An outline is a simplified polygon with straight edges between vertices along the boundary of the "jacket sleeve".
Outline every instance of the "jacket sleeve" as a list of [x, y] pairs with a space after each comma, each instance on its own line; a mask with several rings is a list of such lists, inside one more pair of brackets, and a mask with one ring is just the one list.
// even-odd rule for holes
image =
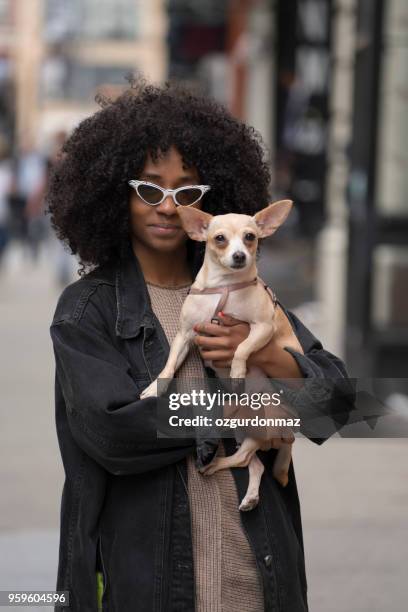
[[350, 411], [355, 410], [355, 381], [349, 378], [346, 368], [342, 360], [323, 348], [321, 343], [302, 323], [295, 314], [287, 310], [281, 305], [288, 318], [305, 354], [298, 352], [289, 347], [285, 347], [286, 351], [290, 353], [296, 361], [302, 373], [304, 380], [301, 391], [297, 392], [293, 403], [302, 422], [302, 432], [315, 443], [321, 444], [348, 423]]
[[56, 362], [56, 381], [64, 398], [69, 426], [76, 443], [90, 456], [112, 474], [121, 475], [146, 472], [178, 461], [194, 449], [194, 441], [186, 439], [171, 439], [157, 436], [157, 398], [140, 399], [140, 390], [131, 374], [129, 365], [125, 357], [113, 344], [103, 326], [83, 317], [79, 322], [69, 318], [52, 324], [50, 330]]

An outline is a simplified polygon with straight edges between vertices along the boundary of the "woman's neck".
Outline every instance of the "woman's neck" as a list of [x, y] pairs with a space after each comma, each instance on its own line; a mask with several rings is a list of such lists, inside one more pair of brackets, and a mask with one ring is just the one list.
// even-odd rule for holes
[[178, 286], [192, 282], [192, 276], [187, 261], [187, 253], [185, 245], [179, 250], [171, 253], [161, 252], [150, 249], [139, 242], [133, 241], [132, 245], [133, 251], [137, 258], [146, 282], [149, 282], [156, 285], [167, 286]]

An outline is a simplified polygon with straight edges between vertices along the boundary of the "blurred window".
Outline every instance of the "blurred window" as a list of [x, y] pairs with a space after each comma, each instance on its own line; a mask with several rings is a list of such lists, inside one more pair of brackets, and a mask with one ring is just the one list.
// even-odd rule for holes
[[47, 0], [45, 15], [45, 37], [48, 42], [53, 43], [74, 38], [78, 39], [133, 39], [139, 35], [140, 0], [71, 0], [67, 2], [63, 0]]
[[219, 25], [225, 23], [225, 16], [228, 0], [167, 0], [166, 6], [169, 13], [173, 18], [185, 20], [191, 23], [195, 23], [203, 25]]
[[138, 11], [139, 0], [77, 0], [81, 13], [81, 33], [83, 37], [96, 38], [109, 38], [120, 39], [133, 38], [137, 35]]
[[61, 99], [67, 96], [68, 80], [68, 62], [64, 56], [52, 55], [43, 60], [41, 76], [41, 94], [43, 99], [56, 100]]
[[46, 0], [44, 15], [44, 38], [47, 43], [52, 44], [62, 42], [72, 37], [76, 29], [75, 16], [75, 1], [68, 3], [63, 0]]
[[408, 217], [408, 154], [407, 150], [408, 124], [408, 2], [404, 0], [390, 0], [385, 6], [386, 12], [383, 45], [384, 54], [380, 98], [380, 134], [377, 165], [378, 179], [377, 209], [380, 214], [387, 217], [399, 216]]
[[120, 67], [116, 66], [98, 66], [74, 64], [71, 67], [67, 95], [69, 98], [82, 100], [94, 98], [96, 89], [102, 85], [125, 85], [125, 75], [133, 68], [129, 66]]
[[377, 328], [398, 327], [408, 327], [408, 293], [406, 289], [406, 281], [408, 273], [408, 248], [404, 246], [387, 244], [381, 244], [376, 247], [373, 254], [373, 278], [371, 307], [372, 305], [372, 322]]
[[105, 66], [81, 64], [77, 62], [68, 60], [61, 57], [55, 58], [50, 57], [43, 65], [42, 76], [42, 94], [44, 98], [53, 99], [64, 99], [86, 101], [91, 101], [94, 97], [97, 89], [103, 85], [118, 85], [122, 86], [126, 84], [125, 78], [128, 73], [136, 68], [133, 66]]
[[4, 25], [8, 26], [11, 22], [11, 0], [0, 0], [0, 25], [4, 26]]

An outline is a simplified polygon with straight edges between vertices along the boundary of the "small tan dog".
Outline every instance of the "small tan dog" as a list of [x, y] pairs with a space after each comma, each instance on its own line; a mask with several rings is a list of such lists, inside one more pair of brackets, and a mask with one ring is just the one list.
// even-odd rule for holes
[[[228, 314], [237, 319], [248, 322], [250, 326], [249, 335], [236, 349], [229, 372], [217, 370], [217, 375], [224, 378], [243, 379], [258, 373], [247, 372], [247, 362], [249, 355], [265, 346], [274, 334], [279, 334], [279, 324], [274, 296], [257, 276], [256, 257], [258, 240], [274, 233], [287, 217], [292, 207], [292, 201], [284, 200], [271, 204], [253, 216], [232, 213], [214, 216], [195, 208], [179, 207], [178, 212], [184, 229], [191, 239], [206, 242], [206, 250], [203, 264], [182, 307], [180, 318], [180, 329], [171, 346], [167, 363], [158, 378], [170, 381], [188, 354], [195, 335], [194, 325], [211, 320], [217, 319], [217, 312], [222, 311], [228, 301]], [[240, 510], [250, 510], [256, 506], [259, 500], [259, 487], [264, 467], [255, 452], [265, 447], [259, 439], [246, 437], [236, 452], [230, 456], [216, 458], [201, 471], [206, 474], [211, 474], [221, 469], [249, 466], [249, 483], [247, 492], [240, 505]], [[284, 487], [287, 483], [288, 471], [291, 459], [291, 444], [285, 444], [279, 449], [274, 465], [273, 475]], [[158, 395], [157, 378], [141, 394], [141, 398]], [[161, 381], [160, 393], [165, 393], [166, 381]], [[299, 349], [298, 343], [294, 348]]]

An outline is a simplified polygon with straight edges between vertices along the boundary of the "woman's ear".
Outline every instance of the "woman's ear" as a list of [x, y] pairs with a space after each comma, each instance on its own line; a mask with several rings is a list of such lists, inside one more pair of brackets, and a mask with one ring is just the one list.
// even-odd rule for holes
[[258, 236], [260, 239], [273, 234], [286, 219], [292, 207], [293, 203], [291, 200], [282, 200], [271, 204], [254, 215], [253, 219], [255, 220], [260, 232]]
[[179, 206], [177, 209], [183, 228], [192, 240], [201, 241], [207, 241], [207, 234], [209, 225], [213, 217], [210, 214], [198, 209], [190, 207], [183, 207]]

